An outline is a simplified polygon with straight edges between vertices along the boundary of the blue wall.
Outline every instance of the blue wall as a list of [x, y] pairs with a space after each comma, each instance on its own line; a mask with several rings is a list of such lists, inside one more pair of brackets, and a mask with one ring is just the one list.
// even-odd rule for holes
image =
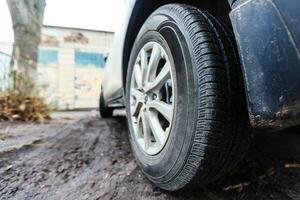
[[48, 50], [40, 49], [38, 55], [38, 63], [41, 64], [45, 65], [52, 64], [58, 64], [58, 51], [56, 50]]
[[86, 52], [82, 52], [77, 50], [76, 52], [75, 50], [75, 62], [77, 66], [84, 67], [92, 65], [98, 68], [104, 68], [105, 64], [105, 57], [104, 55], [100, 53]]

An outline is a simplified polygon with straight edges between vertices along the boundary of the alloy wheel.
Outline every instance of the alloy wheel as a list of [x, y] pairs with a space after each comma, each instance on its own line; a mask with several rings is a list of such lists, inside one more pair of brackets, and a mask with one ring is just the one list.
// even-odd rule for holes
[[171, 128], [173, 117], [175, 96], [173, 91], [174, 85], [173, 81], [171, 64], [167, 54], [163, 47], [158, 42], [149, 42], [141, 49], [136, 59], [132, 74], [130, 88], [130, 114], [136, 141], [144, 152], [150, 155], [158, 154], [164, 147], [168, 140]]

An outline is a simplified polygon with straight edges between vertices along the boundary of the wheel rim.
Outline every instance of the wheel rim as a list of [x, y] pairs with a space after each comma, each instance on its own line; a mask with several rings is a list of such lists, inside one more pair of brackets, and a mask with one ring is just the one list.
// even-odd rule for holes
[[134, 133], [134, 139], [144, 152], [150, 155], [158, 154], [165, 146], [169, 138], [173, 117], [175, 99], [174, 90], [173, 91], [174, 85], [170, 60], [166, 52], [162, 46], [156, 42], [149, 42], [141, 49], [138, 55], [131, 75], [130, 94], [130, 115]]

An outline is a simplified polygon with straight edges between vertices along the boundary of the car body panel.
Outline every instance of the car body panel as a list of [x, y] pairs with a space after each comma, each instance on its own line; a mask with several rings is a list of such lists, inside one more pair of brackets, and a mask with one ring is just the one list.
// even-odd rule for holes
[[125, 9], [124, 10], [124, 17], [121, 24], [120, 29], [116, 31], [110, 54], [109, 54], [104, 74], [102, 83], [102, 87], [104, 88], [103, 92], [105, 100], [105, 102], [111, 102], [109, 101], [116, 98], [118, 99], [121, 92], [119, 91], [122, 89], [123, 85], [122, 68], [123, 56], [123, 52], [128, 25], [130, 20], [131, 14], [135, 4], [136, 0], [129, 0], [131, 1], [127, 1], [127, 4]]
[[238, 46], [243, 68], [249, 111], [250, 120], [253, 127], [258, 128], [271, 128], [273, 129], [299, 125], [300, 119], [300, 55], [299, 51], [300, 31], [300, 5], [299, 0], [280, 1], [280, 0], [249, 0], [247, 1], [236, 1], [234, 7], [230, 15]]

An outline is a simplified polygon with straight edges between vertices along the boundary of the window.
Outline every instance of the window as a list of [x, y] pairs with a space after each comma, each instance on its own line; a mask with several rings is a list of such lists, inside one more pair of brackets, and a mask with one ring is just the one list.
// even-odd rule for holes
[[99, 53], [87, 52], [75, 51], [75, 61], [76, 65], [83, 67], [88, 66], [94, 66], [98, 68], [104, 68], [105, 64], [105, 57], [103, 54]]
[[38, 63], [41, 64], [45, 65], [52, 64], [58, 64], [58, 51], [54, 50], [48, 50], [40, 49], [38, 55]]

